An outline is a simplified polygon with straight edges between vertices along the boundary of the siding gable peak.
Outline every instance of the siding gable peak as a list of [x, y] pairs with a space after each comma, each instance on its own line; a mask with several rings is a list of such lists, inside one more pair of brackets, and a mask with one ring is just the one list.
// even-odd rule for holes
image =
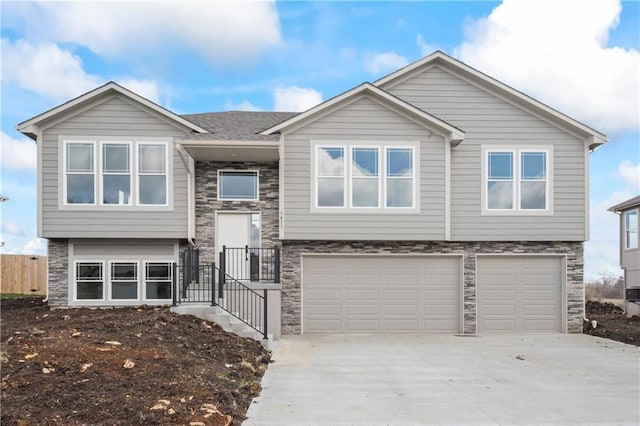
[[320, 118], [362, 97], [367, 97], [431, 129], [442, 135], [455, 147], [464, 140], [464, 131], [429, 113], [369, 83], [365, 82], [310, 109], [263, 131], [261, 135], [270, 135], [278, 132], [283, 133], [288, 133]]
[[607, 142], [607, 136], [600, 132], [529, 96], [486, 74], [438, 50], [421, 59], [385, 76], [373, 83], [377, 87], [387, 90], [404, 81], [432, 67], [437, 66], [460, 75], [488, 91], [510, 100], [513, 103], [542, 116], [549, 117], [586, 138], [589, 144], [589, 148], [592, 150]]
[[66, 113], [73, 109], [92, 102], [105, 95], [112, 94], [121, 96], [131, 102], [139, 104], [157, 113], [165, 119], [171, 122], [188, 128], [197, 133], [209, 133], [207, 130], [159, 105], [112, 81], [105, 84], [44, 112], [16, 125], [16, 129], [27, 136], [35, 140], [37, 134], [38, 126], [44, 122]]

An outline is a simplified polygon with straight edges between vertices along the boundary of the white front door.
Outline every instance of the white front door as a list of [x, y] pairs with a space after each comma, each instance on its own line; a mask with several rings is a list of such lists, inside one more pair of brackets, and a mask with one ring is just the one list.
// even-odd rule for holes
[[252, 229], [256, 227], [256, 221], [258, 222], [257, 231], [259, 235], [259, 214], [255, 213], [218, 213], [217, 218], [216, 237], [216, 253], [218, 253], [217, 261], [219, 261], [219, 254], [222, 250], [223, 246], [227, 248], [225, 266], [226, 273], [236, 279], [241, 280], [250, 280], [251, 258], [250, 251], [245, 247], [255, 247], [259, 246], [259, 237], [257, 242], [255, 236], [255, 228], [252, 235]]

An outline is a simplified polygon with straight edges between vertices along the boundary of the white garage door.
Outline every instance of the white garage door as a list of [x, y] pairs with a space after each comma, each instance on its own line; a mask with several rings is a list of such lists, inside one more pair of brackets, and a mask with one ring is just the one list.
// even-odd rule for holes
[[456, 332], [460, 330], [460, 310], [459, 306], [461, 282], [460, 258], [455, 256], [371, 256], [303, 256], [302, 310], [304, 333], [322, 332], [339, 333], [362, 332], [414, 332], [418, 331], [445, 332]]
[[502, 256], [491, 257], [479, 256], [477, 263], [478, 303], [478, 332], [561, 332], [563, 291], [562, 278], [563, 263], [561, 257], [525, 256]]

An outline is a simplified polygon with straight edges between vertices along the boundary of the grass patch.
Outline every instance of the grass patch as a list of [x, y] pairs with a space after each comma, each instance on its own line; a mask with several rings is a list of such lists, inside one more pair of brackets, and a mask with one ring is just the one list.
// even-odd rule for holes
[[0, 293], [0, 300], [20, 299], [21, 298], [41, 298], [44, 296], [40, 295], [21, 294], [17, 293]]

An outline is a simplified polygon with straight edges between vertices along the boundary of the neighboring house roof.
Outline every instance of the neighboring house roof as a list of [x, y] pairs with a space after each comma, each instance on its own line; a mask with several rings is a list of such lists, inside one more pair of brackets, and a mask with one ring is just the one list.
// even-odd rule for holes
[[193, 130], [194, 132], [203, 133], [209, 132], [202, 127], [159, 105], [111, 81], [97, 88], [79, 96], [36, 116], [21, 123], [16, 126], [17, 130], [36, 140], [36, 127], [41, 123], [58, 115], [66, 112], [75, 107], [98, 97], [110, 91], [118, 93], [140, 103], [173, 121]]
[[419, 121], [440, 133], [448, 139], [452, 144], [457, 145], [464, 139], [464, 132], [460, 129], [445, 121], [416, 107], [405, 101], [384, 91], [370, 83], [365, 83], [332, 98], [304, 112], [290, 118], [263, 131], [262, 135], [270, 135], [274, 133], [285, 131], [290, 131], [318, 118], [326, 114], [333, 109], [345, 104], [362, 96], [367, 95], [387, 105], [395, 108], [402, 112], [405, 116], [409, 117], [415, 121]]
[[626, 210], [639, 206], [640, 206], [640, 195], [639, 195], [632, 198], [615, 205], [609, 208], [608, 210], [612, 212], [619, 213]]
[[204, 134], [191, 134], [186, 139], [207, 140], [241, 140], [246, 141], [275, 140], [279, 140], [279, 135], [275, 134], [271, 135], [266, 135], [259, 133], [266, 128], [271, 127], [298, 114], [293, 112], [273, 112], [251, 111], [231, 111], [227, 112], [204, 113], [194, 114], [185, 114], [181, 116], [205, 129], [210, 133]]
[[434, 65], [441, 65], [460, 72], [465, 76], [514, 102], [529, 108], [545, 117], [550, 117], [562, 123], [581, 134], [593, 138], [588, 148], [593, 149], [607, 141], [606, 135], [574, 119], [539, 101], [455, 59], [440, 51], [435, 52], [384, 77], [374, 82], [375, 86], [385, 89], [424, 69]]

